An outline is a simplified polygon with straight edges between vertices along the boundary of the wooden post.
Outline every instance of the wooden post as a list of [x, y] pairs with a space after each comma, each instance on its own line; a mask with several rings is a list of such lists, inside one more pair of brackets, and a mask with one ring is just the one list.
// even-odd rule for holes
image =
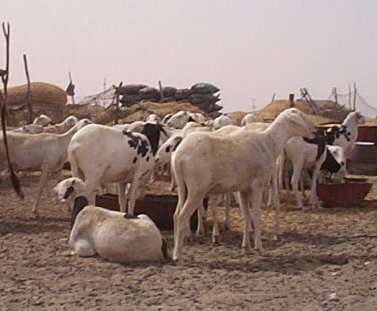
[[161, 100], [159, 101], [164, 102], [164, 97], [162, 85], [161, 81], [159, 79], [158, 83], [159, 85], [159, 89]]
[[74, 92], [75, 86], [72, 81], [72, 78], [70, 70], [69, 72], [69, 81], [70, 81], [68, 86], [66, 90], [66, 94], [71, 97], [72, 101], [72, 104], [75, 105], [74, 95], [76, 94]]
[[332, 90], [332, 92], [334, 96], [334, 100], [337, 105], [338, 103], [337, 89], [335, 86]]
[[348, 96], [349, 109], [352, 110], [351, 97], [352, 92], [351, 89], [351, 84], [349, 83], [348, 87], [349, 93], [348, 91], [349, 98]]
[[294, 95], [295, 94], [291, 93], [289, 95], [289, 100], [290, 108], [291, 108], [295, 106], [294, 103]]
[[275, 93], [273, 93], [271, 101], [272, 103], [275, 99]]
[[31, 101], [31, 89], [29, 72], [28, 67], [27, 59], [26, 54], [23, 54], [23, 56], [25, 72], [27, 80], [27, 92], [25, 100], [29, 110], [28, 123], [29, 124], [31, 124], [33, 120], [33, 111]]
[[353, 111], [356, 111], [356, 99], [357, 91], [356, 84], [354, 81], [354, 89], [353, 104]]
[[119, 87], [116, 87], [115, 95], [116, 99], [115, 104], [115, 112], [114, 123], [115, 125], [118, 124], [119, 120], [120, 112], [119, 104], [120, 100], [120, 92], [123, 82], [120, 82], [118, 86]]
[[24, 197], [19, 181], [16, 175], [10, 159], [6, 130], [6, 126], [8, 115], [7, 88], [9, 76], [9, 68], [10, 46], [10, 26], [8, 22], [6, 28], [4, 23], [2, 23], [3, 33], [5, 38], [6, 44], [6, 65], [5, 70], [3, 69], [0, 70], [0, 74], [3, 85], [3, 89], [4, 95], [0, 90], [0, 103], [1, 123], [2, 127], [3, 139], [7, 161], [8, 167], [9, 169], [11, 182], [14, 189], [19, 198], [23, 199]]

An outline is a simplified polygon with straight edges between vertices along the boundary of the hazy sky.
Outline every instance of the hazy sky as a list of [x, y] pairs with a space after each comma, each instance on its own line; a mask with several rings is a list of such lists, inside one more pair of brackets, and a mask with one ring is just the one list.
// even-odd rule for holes
[[[348, 84], [356, 82], [363, 99], [377, 107], [377, 0], [192, 0], [188, 1], [172, 0], [25, 0], [0, 0], [0, 21], [9, 21], [11, 25], [11, 85], [26, 83], [22, 55], [27, 54], [32, 81], [52, 82], [65, 89], [68, 83], [68, 71], [72, 72], [77, 95], [81, 96], [101, 92], [105, 77], [108, 85], [120, 83], [143, 83], [157, 87], [160, 79], [165, 86], [188, 87], [197, 82], [211, 82], [221, 89], [221, 103], [225, 111], [238, 110], [251, 110], [254, 97], [257, 107], [264, 106], [276, 92], [276, 98], [286, 98], [292, 92], [299, 96], [299, 89], [306, 86], [314, 98], [327, 98], [333, 86], [337, 86], [340, 93], [348, 93]], [[0, 36], [0, 60], [3, 65], [4, 53], [4, 39]]]

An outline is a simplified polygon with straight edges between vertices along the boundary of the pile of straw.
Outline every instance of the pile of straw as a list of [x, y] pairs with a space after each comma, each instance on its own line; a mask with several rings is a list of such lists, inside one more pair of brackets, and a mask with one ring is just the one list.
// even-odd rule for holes
[[[297, 108], [307, 114], [312, 121], [317, 125], [325, 124], [330, 123], [338, 123], [342, 121], [348, 112], [347, 110], [339, 109], [338, 108], [332, 109], [327, 108], [325, 109], [321, 109], [321, 114], [319, 115], [315, 114], [312, 110], [308, 103], [301, 100], [298, 100], [293, 103], [293, 107]], [[282, 111], [291, 107], [291, 104], [289, 100], [275, 100], [256, 112], [256, 117], [258, 121], [263, 122], [270, 122], [276, 118]]]
[[[33, 117], [39, 116], [41, 114], [49, 115], [54, 123], [61, 122], [63, 118], [63, 108], [67, 101], [67, 97], [65, 91], [56, 85], [40, 82], [32, 82], [30, 86], [31, 88], [31, 95], [30, 100], [33, 111]], [[27, 123], [28, 112], [28, 107], [26, 104], [27, 84], [7, 88], [8, 90], [9, 123], [10, 126], [19, 126]]]

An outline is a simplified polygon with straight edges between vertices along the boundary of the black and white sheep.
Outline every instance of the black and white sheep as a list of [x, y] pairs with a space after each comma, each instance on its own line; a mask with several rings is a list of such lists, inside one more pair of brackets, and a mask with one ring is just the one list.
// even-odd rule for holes
[[110, 211], [106, 209], [88, 204], [87, 194], [85, 185], [83, 181], [76, 177], [71, 177], [60, 182], [54, 189], [60, 201], [65, 202], [69, 205], [72, 211], [71, 222], [72, 228], [69, 240], [69, 246], [72, 250], [72, 254], [84, 257], [93, 256], [97, 254], [102, 258], [109, 261], [122, 263], [138, 261], [160, 261], [167, 258], [166, 244], [159, 230], [155, 224], [148, 216], [143, 214], [133, 217], [121, 212], [114, 211]]

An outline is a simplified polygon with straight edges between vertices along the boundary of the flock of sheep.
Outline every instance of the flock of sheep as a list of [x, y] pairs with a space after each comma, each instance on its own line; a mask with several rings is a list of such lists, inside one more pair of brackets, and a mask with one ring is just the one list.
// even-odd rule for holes
[[[279, 215], [280, 205], [279, 192], [288, 176], [288, 172], [292, 172], [291, 185], [296, 197], [298, 208], [304, 209], [299, 188], [300, 183], [311, 174], [310, 205], [314, 207], [318, 204], [316, 193], [317, 179], [324, 173], [339, 181], [346, 175], [346, 160], [356, 141], [358, 124], [363, 123], [363, 117], [356, 112], [350, 112], [342, 124], [326, 130], [318, 130], [306, 115], [295, 107], [284, 111], [271, 123], [256, 122], [252, 114], [246, 115], [239, 127], [235, 121], [225, 114], [211, 121], [200, 114], [183, 111], [161, 118], [153, 113], [144, 121], [110, 126], [95, 124], [87, 119], [78, 120], [75, 116], [69, 116], [60, 124], [50, 125], [51, 119], [43, 114], [34, 120], [33, 124], [7, 131], [10, 158], [16, 171], [41, 171], [33, 212], [37, 213], [40, 199], [47, 180], [51, 174], [60, 172], [65, 162], [70, 162], [73, 177], [61, 181], [54, 189], [60, 201], [67, 203], [72, 212], [71, 221], [72, 227], [69, 243], [72, 253], [82, 257], [97, 254], [105, 259], [116, 262], [124, 262], [144, 260], [161, 260], [169, 257], [163, 236], [152, 220], [146, 215], [134, 216], [135, 200], [144, 196], [147, 183], [167, 172], [171, 178], [171, 190], [177, 188], [178, 202], [174, 216], [174, 241], [173, 260], [182, 262], [184, 238], [191, 235], [190, 218], [195, 211], [199, 211], [198, 232], [203, 230], [203, 218], [206, 212], [202, 201], [209, 196], [213, 215], [213, 241], [217, 239], [219, 232], [216, 216], [216, 201], [219, 195], [225, 195], [226, 209], [225, 225], [229, 227], [229, 198], [234, 193], [241, 210], [244, 220], [242, 246], [245, 252], [251, 251], [250, 230], [254, 229], [254, 248], [263, 254], [261, 234], [261, 207], [265, 191], [269, 192], [267, 204], [275, 208], [276, 234], [280, 234]], [[120, 212], [111, 211], [93, 205], [96, 191], [103, 191], [113, 183], [117, 185]], [[6, 169], [6, 158], [3, 142], [0, 142], [0, 169]]]

